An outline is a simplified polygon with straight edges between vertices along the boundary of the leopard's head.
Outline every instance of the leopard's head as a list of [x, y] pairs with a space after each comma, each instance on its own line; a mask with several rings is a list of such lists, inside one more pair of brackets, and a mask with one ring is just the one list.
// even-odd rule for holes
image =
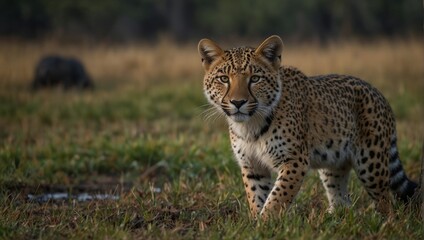
[[204, 92], [210, 103], [226, 114], [229, 119], [238, 122], [246, 122], [253, 118], [259, 119], [263, 120], [269, 116], [278, 103], [281, 93], [281, 84], [279, 71], [281, 60], [281, 56], [283, 45], [282, 40], [277, 36], [271, 36], [256, 48], [246, 47], [241, 47], [228, 50], [223, 50], [215, 43], [208, 39], [202, 39], [199, 43], [198, 48], [202, 61], [205, 72], [204, 81]]

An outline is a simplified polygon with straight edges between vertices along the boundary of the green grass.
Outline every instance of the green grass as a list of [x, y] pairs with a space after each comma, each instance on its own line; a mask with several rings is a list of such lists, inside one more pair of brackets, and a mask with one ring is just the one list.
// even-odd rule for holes
[[[309, 174], [292, 208], [280, 219], [263, 222], [250, 219], [240, 174], [231, 152], [224, 119], [205, 120], [206, 103], [199, 76], [188, 79], [151, 79], [144, 84], [129, 80], [122, 82], [117, 79], [108, 84], [98, 83], [98, 88], [92, 92], [66, 92], [56, 89], [32, 93], [23, 85], [8, 83], [0, 92], [0, 239], [29, 239], [33, 238], [110, 239], [268, 239], [424, 239], [424, 229], [416, 209], [396, 204], [394, 219], [385, 219], [370, 208], [371, 202], [353, 173], [350, 185], [354, 205], [348, 209], [339, 209], [333, 214], [326, 213], [327, 202], [317, 174], [313, 172]], [[398, 124], [403, 125], [419, 120], [422, 112], [415, 110], [422, 105], [420, 91], [405, 91], [400, 94], [392, 92], [389, 99], [399, 117]], [[42, 203], [28, 201], [28, 194], [39, 194], [52, 192], [88, 193], [105, 193], [119, 195], [119, 200], [79, 202], [73, 200]], [[399, 146], [405, 169], [413, 179], [418, 179], [419, 174], [420, 142], [409, 139], [409, 133], [401, 128]]]

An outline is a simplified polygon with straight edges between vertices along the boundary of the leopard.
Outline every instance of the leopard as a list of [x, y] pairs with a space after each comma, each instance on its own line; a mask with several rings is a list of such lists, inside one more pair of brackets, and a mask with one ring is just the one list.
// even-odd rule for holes
[[281, 216], [292, 205], [309, 170], [317, 170], [325, 190], [328, 201], [328, 211], [332, 212], [339, 206], [349, 207], [352, 203], [348, 188], [350, 172], [355, 172], [377, 211], [386, 215], [393, 211], [393, 202], [396, 198], [408, 204], [419, 185], [408, 178], [401, 163], [397, 143], [396, 124], [394, 114], [388, 102], [381, 92], [369, 83], [354, 76], [336, 74], [308, 76], [296, 68], [282, 64], [283, 41], [279, 36], [273, 35], [264, 40], [258, 47], [238, 47], [224, 50], [216, 43], [209, 39], [199, 40], [198, 49], [204, 71], [203, 86], [204, 95], [213, 109], [227, 120], [229, 131], [229, 139], [234, 156], [240, 168], [251, 216], [258, 220]]

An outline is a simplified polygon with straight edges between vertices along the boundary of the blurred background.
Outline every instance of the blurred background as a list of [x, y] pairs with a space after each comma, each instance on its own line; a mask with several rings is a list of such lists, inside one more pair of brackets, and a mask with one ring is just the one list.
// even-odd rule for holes
[[122, 42], [146, 40], [154, 40], [161, 36], [167, 36], [174, 40], [182, 42], [206, 36], [222, 39], [237, 38], [256, 38], [274, 34], [283, 35], [287, 38], [302, 41], [316, 40], [322, 42], [338, 39], [388, 37], [408, 37], [422, 34], [422, 1], [414, 0], [391, 1], [387, 0], [361, 1], [349, 0], [342, 1], [334, 0], [311, 0], [293, 1], [269, 0], [265, 2], [258, 0], [235, 0], [231, 1], [221, 0], [212, 1], [192, 0], [94, 0], [90, 1], [78, 0], [0, 0], [0, 37], [18, 37], [28, 39], [39, 39], [51, 37], [69, 41], [89, 39], [95, 41]]

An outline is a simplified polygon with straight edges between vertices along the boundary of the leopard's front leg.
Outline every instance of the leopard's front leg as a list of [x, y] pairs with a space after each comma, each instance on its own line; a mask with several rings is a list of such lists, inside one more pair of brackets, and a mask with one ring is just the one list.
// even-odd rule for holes
[[275, 217], [281, 214], [284, 210], [288, 208], [297, 194], [300, 188], [304, 178], [308, 169], [308, 162], [307, 158], [298, 158], [303, 160], [300, 161], [296, 160], [292, 160], [289, 162], [282, 163], [282, 164], [279, 168], [278, 175], [275, 182], [273, 187], [260, 213], [262, 219], [267, 219], [271, 216]]
[[243, 181], [249, 205], [249, 207], [252, 217], [256, 218], [261, 211], [265, 203], [269, 193], [273, 185], [271, 179], [271, 174], [269, 170], [264, 168], [261, 166], [253, 166], [250, 164], [243, 164], [241, 167]]

